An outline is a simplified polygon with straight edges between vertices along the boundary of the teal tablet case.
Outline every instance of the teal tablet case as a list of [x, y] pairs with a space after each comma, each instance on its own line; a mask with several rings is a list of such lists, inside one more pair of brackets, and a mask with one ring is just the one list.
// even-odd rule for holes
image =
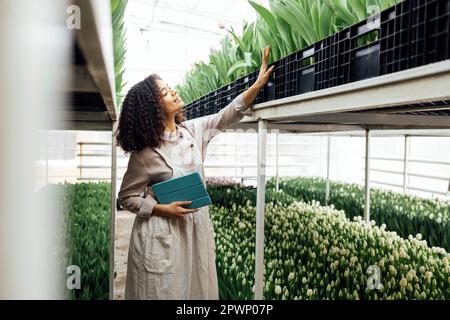
[[212, 203], [204, 185], [198, 172], [195, 172], [190, 174], [154, 184], [152, 189], [156, 198], [160, 204], [168, 204], [177, 201], [193, 201], [190, 205], [183, 207], [188, 208], [198, 208], [209, 205]]

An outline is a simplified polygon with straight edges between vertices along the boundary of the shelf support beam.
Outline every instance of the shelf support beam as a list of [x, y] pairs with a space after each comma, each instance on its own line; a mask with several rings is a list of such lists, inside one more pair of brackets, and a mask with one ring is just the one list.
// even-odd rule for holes
[[365, 196], [364, 215], [364, 219], [366, 222], [370, 222], [370, 149], [371, 137], [371, 133], [369, 129], [366, 129], [365, 144]]
[[327, 166], [326, 189], [326, 199], [325, 201], [327, 206], [329, 204], [330, 198], [330, 159], [331, 155], [330, 151], [331, 147], [331, 138], [329, 134], [327, 137]]
[[278, 193], [279, 189], [279, 134], [277, 131], [276, 136], [276, 181], [275, 188]]
[[116, 196], [117, 156], [117, 141], [114, 133], [117, 127], [117, 121], [114, 121], [112, 127], [112, 135], [111, 158], [111, 205], [110, 228], [110, 253], [109, 257], [110, 261], [109, 268], [109, 299], [112, 300], [114, 299], [115, 286], [114, 284], [115, 262], [115, 239], [116, 207]]
[[256, 300], [262, 300], [263, 296], [264, 276], [263, 272], [264, 268], [264, 217], [265, 201], [266, 167], [266, 154], [267, 132], [267, 121], [259, 119], [258, 124], [258, 157], [257, 180], [257, 199], [256, 222], [256, 242], [255, 265], [255, 287], [254, 291]]

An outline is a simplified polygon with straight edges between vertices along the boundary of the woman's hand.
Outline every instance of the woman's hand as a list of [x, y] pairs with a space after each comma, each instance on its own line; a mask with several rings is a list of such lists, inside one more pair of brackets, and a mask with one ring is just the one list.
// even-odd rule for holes
[[199, 208], [189, 209], [182, 207], [192, 203], [192, 201], [176, 201], [169, 204], [156, 204], [153, 208], [152, 214], [168, 217], [182, 217], [186, 215], [186, 214], [193, 213], [199, 210]]
[[258, 78], [252, 86], [244, 92], [244, 101], [247, 107], [252, 104], [258, 93], [266, 84], [269, 80], [270, 76], [274, 69], [274, 65], [268, 69], [267, 62], [268, 57], [270, 52], [270, 47], [268, 46], [262, 51], [262, 63], [259, 74]]
[[268, 81], [270, 77], [270, 76], [274, 69], [274, 65], [272, 66], [268, 69], [267, 62], [268, 57], [270, 52], [270, 47], [268, 46], [263, 50], [262, 55], [262, 63], [259, 74], [258, 78], [254, 84], [259, 90], [263, 88]]

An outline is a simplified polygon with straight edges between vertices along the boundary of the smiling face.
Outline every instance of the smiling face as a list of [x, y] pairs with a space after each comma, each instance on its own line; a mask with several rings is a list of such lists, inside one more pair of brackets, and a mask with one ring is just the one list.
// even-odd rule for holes
[[159, 92], [163, 108], [167, 116], [175, 115], [184, 105], [184, 103], [181, 99], [177, 94], [176, 91], [163, 81], [158, 79], [157, 84], [159, 88]]

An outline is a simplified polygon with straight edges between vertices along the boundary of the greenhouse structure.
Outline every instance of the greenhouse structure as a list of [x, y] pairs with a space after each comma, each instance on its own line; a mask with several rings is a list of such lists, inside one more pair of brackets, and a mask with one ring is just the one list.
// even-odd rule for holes
[[[0, 249], [0, 299], [48, 299], [101, 300], [141, 299], [200, 300], [213, 298], [216, 284], [219, 300], [450, 300], [450, 0], [232, 0], [228, 1], [112, 0], [41, 1], [41, 5], [25, 5], [19, 1], [8, 0], [0, 4], [1, 23], [15, 32], [14, 40], [5, 28], [0, 28], [0, 41], [9, 48], [0, 53], [2, 108], [0, 139], [6, 156], [1, 160]], [[186, 133], [194, 127], [193, 148], [199, 126], [220, 131], [205, 141], [201, 139], [202, 171], [198, 172], [211, 205], [177, 218], [175, 201], [194, 201], [205, 195], [183, 180], [160, 196], [156, 185], [178, 177], [169, 158], [155, 159], [160, 152], [138, 128], [157, 132], [158, 120], [169, 129], [168, 98], [154, 99], [155, 90], [164, 90], [182, 101], [183, 126], [173, 129]], [[207, 215], [210, 256], [206, 257], [198, 243], [206, 241], [201, 232], [192, 234], [183, 230], [167, 239], [152, 224], [166, 220], [170, 230], [203, 213]], [[47, 31], [48, 39], [38, 44], [30, 40]], [[180, 276], [175, 269], [181, 263], [189, 270]], [[161, 198], [177, 191], [176, 199], [166, 202]], [[191, 252], [187, 256], [168, 251], [175, 248]], [[150, 85], [150, 74], [158, 74], [161, 78]], [[160, 114], [151, 118], [142, 105]], [[239, 115], [239, 120], [232, 123], [225, 118]], [[170, 168], [167, 180], [163, 166], [161, 162]], [[213, 256], [207, 268], [201, 263]], [[240, 113], [239, 106], [251, 112]], [[140, 238], [151, 229], [153, 234]], [[27, 24], [17, 22], [25, 17]]]

